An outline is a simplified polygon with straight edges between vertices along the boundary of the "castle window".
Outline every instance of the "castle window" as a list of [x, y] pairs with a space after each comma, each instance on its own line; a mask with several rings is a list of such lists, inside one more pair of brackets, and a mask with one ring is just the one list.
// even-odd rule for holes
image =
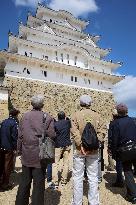
[[98, 80], [98, 84], [99, 86], [99, 82]]
[[101, 86], [103, 84], [102, 80], [101, 82]]
[[84, 83], [87, 84], [87, 80], [88, 79], [84, 78]]
[[[4, 77], [4, 68], [1, 68], [0, 71], [0, 78]], [[6, 72], [5, 73], [6, 75]]]
[[75, 80], [74, 79], [72, 75], [71, 77], [71, 81]]
[[25, 52], [25, 56], [27, 56], [27, 52]]
[[74, 65], [78, 64], [77, 63], [77, 56], [75, 56], [74, 61]]
[[25, 67], [23, 70], [23, 73], [26, 69]]
[[45, 71], [43, 72], [45, 77], [47, 77], [47, 71]]
[[50, 24], [52, 21], [52, 19], [50, 19]]
[[63, 79], [63, 74], [61, 73], [56, 73], [56, 77], [62, 79]]
[[77, 82], [77, 77], [75, 77], [75, 82]]
[[27, 74], [30, 74], [30, 72], [27, 68]]
[[88, 83], [90, 84], [90, 79], [88, 79]]
[[67, 62], [69, 65], [69, 54], [67, 54]]
[[30, 57], [32, 57], [32, 53], [30, 53]]
[[48, 56], [44, 56], [45, 60], [48, 60]]
[[85, 61], [84, 64], [85, 68], [89, 67], [88, 66], [88, 61]]
[[63, 54], [61, 52], [61, 60], [63, 63]]
[[58, 55], [57, 51], [55, 51], [56, 59], [57, 62], [58, 60]]

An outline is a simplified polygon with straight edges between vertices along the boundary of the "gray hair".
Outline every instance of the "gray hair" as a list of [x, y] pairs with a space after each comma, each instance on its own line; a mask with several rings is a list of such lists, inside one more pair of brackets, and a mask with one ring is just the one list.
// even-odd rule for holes
[[33, 107], [33, 108], [37, 109], [41, 109], [43, 107], [44, 103], [44, 97], [41, 95], [36, 95], [32, 97], [31, 100], [31, 104]]
[[92, 98], [88, 95], [82, 95], [80, 98], [80, 105], [83, 106], [90, 106], [92, 102]]

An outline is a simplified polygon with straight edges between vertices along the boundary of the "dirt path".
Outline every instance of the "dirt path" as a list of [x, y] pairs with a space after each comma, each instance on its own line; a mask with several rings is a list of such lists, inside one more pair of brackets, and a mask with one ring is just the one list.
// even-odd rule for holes
[[[101, 184], [100, 185], [100, 199], [101, 205], [127, 205], [132, 204], [127, 202], [126, 202], [124, 198], [125, 197], [125, 193], [126, 191], [124, 187], [123, 189], [117, 188], [113, 188], [109, 185], [113, 182], [114, 182], [115, 177], [115, 173], [111, 172], [106, 172], [106, 170], [103, 176], [103, 180]], [[71, 178], [70, 180], [66, 186], [64, 187], [60, 187], [60, 192], [56, 191], [52, 191], [48, 189], [46, 189], [45, 194], [45, 205], [69, 205], [71, 204], [72, 190], [72, 183]], [[18, 186], [19, 179], [21, 170], [19, 158], [17, 161], [16, 165], [18, 173], [12, 175], [11, 181], [12, 179], [15, 183], [15, 187], [12, 190], [4, 192], [0, 192], [0, 205], [14, 205], [15, 203], [15, 199]], [[89, 204], [87, 202], [87, 182], [84, 182], [84, 188], [85, 186], [84, 193], [83, 204], [85, 205]]]

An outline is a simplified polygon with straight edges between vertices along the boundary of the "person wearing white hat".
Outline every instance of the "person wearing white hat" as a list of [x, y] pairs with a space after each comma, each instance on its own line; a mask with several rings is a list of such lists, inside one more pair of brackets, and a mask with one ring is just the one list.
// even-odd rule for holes
[[[80, 98], [80, 102], [81, 110], [80, 110], [73, 114], [71, 119], [72, 125], [71, 131], [75, 145], [76, 150], [75, 151], [73, 157], [73, 192], [72, 205], [82, 205], [83, 193], [83, 186], [84, 170], [86, 166], [86, 169], [89, 186], [88, 197], [89, 205], [99, 205], [99, 201], [98, 182], [98, 143], [97, 139], [101, 140], [102, 141], [105, 136], [106, 132], [107, 131], [103, 129], [103, 124], [100, 115], [91, 109], [92, 99], [89, 95], [82, 95]], [[85, 147], [85, 145], [83, 141], [83, 134], [89, 124], [93, 131], [97, 135], [94, 135], [95, 143], [96, 146], [92, 148], [88, 147]], [[92, 144], [87, 144], [90, 145]]]

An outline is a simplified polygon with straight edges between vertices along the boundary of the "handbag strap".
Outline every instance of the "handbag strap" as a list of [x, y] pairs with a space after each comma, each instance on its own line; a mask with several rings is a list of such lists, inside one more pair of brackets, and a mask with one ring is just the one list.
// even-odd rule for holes
[[47, 113], [43, 113], [43, 125], [44, 131], [43, 135], [44, 133], [44, 138], [47, 137], [47, 133], [46, 132], [48, 129], [50, 125], [51, 121], [47, 124], [47, 128], [45, 125], [46, 125]]

